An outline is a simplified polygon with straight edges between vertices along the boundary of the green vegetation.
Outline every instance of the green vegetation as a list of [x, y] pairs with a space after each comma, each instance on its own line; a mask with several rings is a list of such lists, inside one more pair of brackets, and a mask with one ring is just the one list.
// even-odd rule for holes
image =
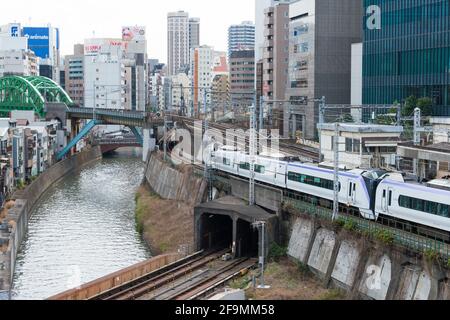
[[250, 277], [249, 276], [245, 276], [245, 277], [238, 278], [230, 282], [229, 285], [232, 289], [240, 290], [244, 290], [247, 289], [248, 286], [251, 281]]
[[24, 181], [23, 180], [19, 180], [17, 183], [17, 189], [20, 190], [21, 190], [25, 189], [26, 185]]
[[440, 253], [432, 249], [429, 249], [424, 252], [424, 256], [427, 261], [430, 262], [438, 261], [440, 257]]
[[394, 244], [395, 238], [394, 234], [392, 232], [385, 230], [379, 229], [374, 232], [374, 234], [375, 238], [380, 241], [384, 244], [389, 246]]
[[447, 268], [449, 268], [450, 270], [450, 257], [447, 261]]
[[311, 276], [311, 272], [308, 266], [305, 264], [301, 262], [298, 262], [297, 264], [298, 270], [301, 275], [305, 277], [310, 276]]
[[419, 108], [422, 112], [422, 116], [430, 116], [432, 113], [432, 107], [433, 103], [432, 99], [427, 97], [423, 97], [418, 99], [414, 96], [411, 96], [406, 99], [405, 104], [402, 110], [402, 116], [412, 116], [414, 113], [415, 108]]
[[343, 227], [344, 227], [345, 230], [350, 231], [357, 231], [358, 227], [357, 223], [356, 222], [356, 221], [350, 219], [346, 221]]
[[337, 289], [333, 289], [323, 294], [319, 297], [319, 300], [324, 300], [328, 301], [333, 300], [341, 300], [345, 299], [345, 295], [341, 290]]
[[275, 243], [273, 244], [272, 244], [269, 250], [268, 259], [273, 262], [277, 262], [282, 258], [287, 256], [288, 247], [283, 247]]
[[144, 216], [146, 213], [147, 209], [145, 205], [140, 201], [141, 195], [140, 193], [137, 193], [135, 197], [136, 203], [135, 219], [136, 221], [136, 229], [139, 234], [143, 235], [144, 229], [144, 225], [143, 220], [144, 222]]

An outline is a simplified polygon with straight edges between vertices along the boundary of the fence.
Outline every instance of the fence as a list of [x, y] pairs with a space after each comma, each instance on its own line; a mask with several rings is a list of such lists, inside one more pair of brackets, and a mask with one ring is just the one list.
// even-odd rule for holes
[[[448, 237], [448, 234], [443, 234], [435, 233], [434, 238], [429, 238], [421, 236], [407, 230], [408, 226], [403, 225], [403, 229], [392, 228], [388, 226], [393, 225], [398, 226], [399, 222], [392, 219], [384, 218], [377, 222], [370, 221], [364, 219], [342, 214], [335, 223], [346, 227], [352, 231], [360, 232], [365, 235], [382, 241], [386, 244], [396, 245], [410, 249], [435, 258], [442, 257], [446, 262], [450, 262], [450, 246], [439, 238], [439, 236]], [[283, 204], [308, 215], [327, 221], [332, 221], [333, 215], [333, 211], [329, 209], [320, 207], [313, 203], [309, 203], [301, 200], [299, 196], [289, 193], [284, 194]]]

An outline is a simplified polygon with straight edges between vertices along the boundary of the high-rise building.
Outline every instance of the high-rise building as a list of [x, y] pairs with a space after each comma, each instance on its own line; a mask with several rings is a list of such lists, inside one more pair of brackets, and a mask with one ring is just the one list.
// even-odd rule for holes
[[200, 46], [200, 19], [198, 18], [190, 18], [189, 21], [189, 46], [190, 50], [196, 47]]
[[184, 70], [189, 65], [190, 53], [189, 32], [190, 28], [189, 19], [189, 13], [182, 11], [168, 13], [168, 74], [169, 76], [177, 74], [180, 70]]
[[238, 25], [233, 25], [229, 27], [228, 32], [228, 56], [230, 57], [232, 53], [236, 51], [249, 50], [253, 50], [255, 45], [255, 25], [250, 21], [245, 21]]
[[201, 46], [191, 50], [191, 59], [190, 70], [191, 84], [193, 95], [193, 109], [195, 114], [199, 114], [203, 110], [200, 110], [200, 105], [204, 107], [206, 96], [206, 103], [208, 106], [211, 102], [211, 93], [210, 95], [212, 81], [212, 77], [214, 58], [214, 50], [208, 46]]
[[39, 59], [40, 71], [40, 75], [47, 77], [59, 83], [60, 83], [60, 71], [61, 67], [60, 62], [60, 36], [59, 29], [49, 25], [46, 27], [24, 27], [22, 31], [23, 36], [28, 39], [28, 46], [30, 50], [34, 52]]
[[450, 78], [449, 74], [450, 48], [449, 32], [450, 6], [449, 1], [440, 0], [432, 1], [425, 0], [407, 1], [398, 1], [388, 0], [382, 1], [364, 0], [364, 9], [366, 13], [364, 24], [363, 55], [363, 80], [362, 99], [364, 104], [392, 104], [396, 101], [400, 103], [409, 96], [414, 96], [418, 98], [427, 97], [433, 100], [433, 115], [438, 116], [450, 116]]
[[245, 50], [241, 51], [236, 51], [231, 54], [230, 59], [230, 92], [232, 104], [233, 107], [241, 107], [245, 108], [253, 104], [254, 100], [255, 92], [255, 54], [254, 50]]
[[281, 2], [265, 9], [265, 18], [264, 22], [265, 28], [265, 36], [263, 58], [263, 96], [266, 101], [277, 100], [277, 101], [284, 100], [288, 75], [289, 59], [289, 4]]
[[84, 44], [75, 44], [74, 47], [74, 51], [73, 55], [65, 56], [64, 62], [65, 70], [65, 84], [67, 92], [74, 102], [76, 104], [80, 106], [84, 106]]
[[265, 9], [274, 5], [275, 0], [255, 0], [255, 60], [258, 61], [263, 58], [264, 40], [264, 33]]
[[276, 4], [283, 3], [288, 3], [293, 2], [298, 0], [255, 0], [255, 56], [256, 62], [263, 58], [263, 54], [265, 38], [264, 31], [265, 33], [265, 21], [266, 19], [265, 14], [265, 10], [270, 7], [274, 7]]
[[325, 96], [327, 104], [350, 104], [351, 96], [351, 68], [352, 44], [361, 42], [362, 36], [362, 0], [304, 0], [290, 3], [289, 15], [290, 19], [289, 75], [285, 99], [291, 102], [284, 105], [284, 118], [283, 131], [285, 137], [295, 137], [298, 131], [302, 131], [304, 137], [314, 140], [317, 136], [317, 124], [319, 116], [319, 102], [315, 100]]

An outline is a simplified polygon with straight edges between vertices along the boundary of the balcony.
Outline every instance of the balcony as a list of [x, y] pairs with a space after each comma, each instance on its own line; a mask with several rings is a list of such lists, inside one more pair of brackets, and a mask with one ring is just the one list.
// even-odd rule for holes
[[264, 21], [264, 26], [271, 25], [275, 24], [274, 23], [274, 18], [275, 17], [271, 16], [270, 17], [266, 15]]
[[264, 37], [274, 36], [274, 30], [273, 28], [267, 29], [269, 28], [265, 28], [264, 33]]
[[265, 50], [263, 54], [263, 59], [273, 59], [274, 55], [274, 52], [273, 51], [269, 51]]
[[266, 39], [264, 42], [264, 46], [265, 48], [270, 47], [272, 47], [273, 49], [274, 45], [274, 40], [272, 39], [268, 40], [270, 39]]
[[263, 76], [263, 81], [268, 82], [268, 81], [272, 81], [274, 80], [274, 76], [273, 73], [267, 74], [269, 73], [265, 73]]

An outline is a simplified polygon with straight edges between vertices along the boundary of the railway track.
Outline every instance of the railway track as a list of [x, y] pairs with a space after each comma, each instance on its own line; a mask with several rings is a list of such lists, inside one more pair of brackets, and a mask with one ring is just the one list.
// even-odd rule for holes
[[[280, 151], [288, 156], [296, 157], [300, 157], [302, 161], [306, 162], [310, 162], [317, 163], [319, 160], [319, 151], [315, 148], [294, 143], [282, 142], [279, 143]], [[214, 129], [216, 129], [224, 133], [230, 129], [240, 129], [233, 125], [214, 123], [210, 123], [209, 126]], [[195, 120], [188, 118], [178, 117], [189, 129], [192, 133], [194, 130], [194, 125]], [[248, 137], [244, 144], [239, 144], [239, 140], [237, 146], [245, 151], [246, 146], [248, 142]], [[234, 141], [225, 141], [228, 143], [234, 143]]]
[[161, 269], [103, 293], [92, 298], [89, 300], [133, 300], [153, 290], [155, 290], [184, 276], [201, 267], [221, 257], [230, 251], [229, 249], [210, 252], [199, 252], [168, 266], [161, 268]]

